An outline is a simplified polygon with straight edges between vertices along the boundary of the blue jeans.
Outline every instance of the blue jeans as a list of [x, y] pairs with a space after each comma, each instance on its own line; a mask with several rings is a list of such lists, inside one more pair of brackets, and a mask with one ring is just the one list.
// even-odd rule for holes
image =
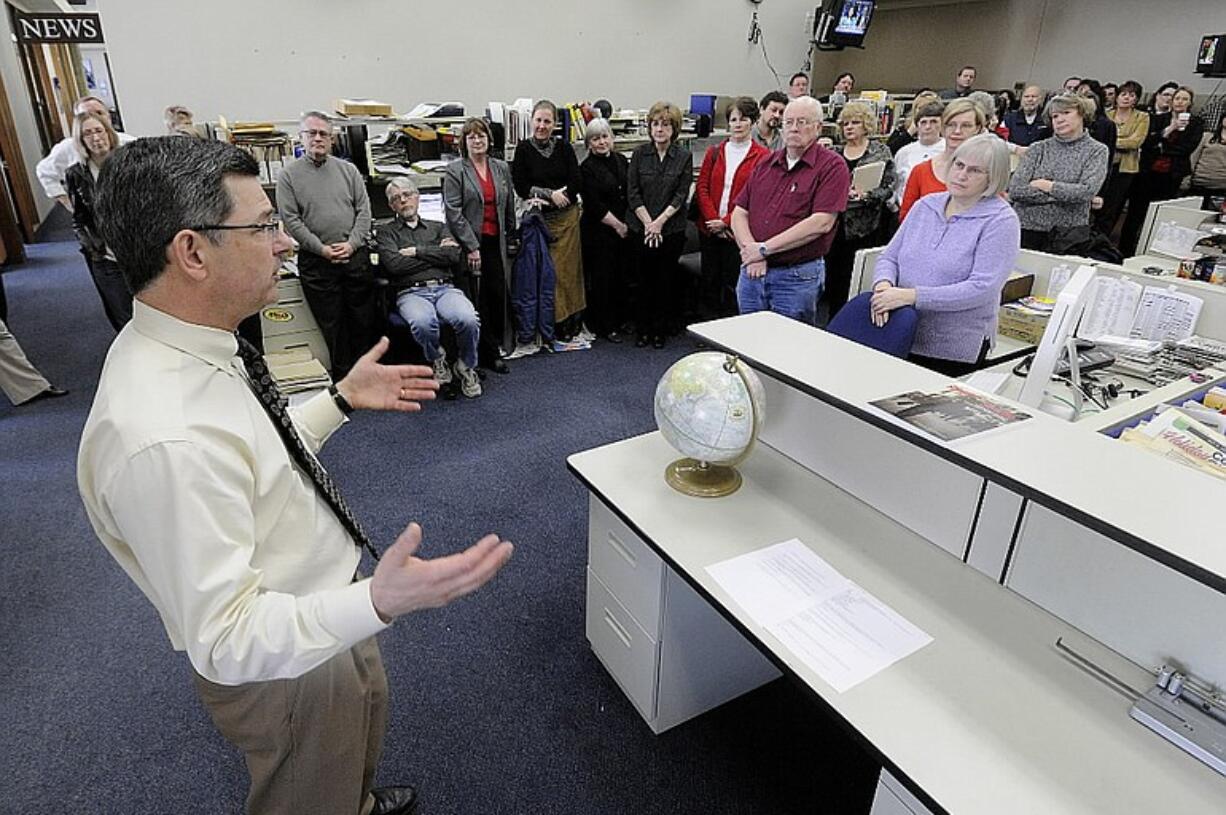
[[753, 279], [749, 278], [742, 267], [736, 290], [739, 309], [742, 314], [768, 310], [811, 325], [816, 325], [817, 303], [823, 287], [825, 272], [824, 259], [819, 259], [789, 266], [769, 267], [765, 276]]
[[401, 292], [397, 298], [397, 309], [409, 325], [414, 338], [421, 347], [428, 362], [432, 362], [439, 357], [440, 318], [454, 329], [456, 335], [460, 360], [469, 368], [475, 368], [477, 364], [477, 349], [480, 321], [474, 306], [460, 290], [448, 284], [409, 289]]

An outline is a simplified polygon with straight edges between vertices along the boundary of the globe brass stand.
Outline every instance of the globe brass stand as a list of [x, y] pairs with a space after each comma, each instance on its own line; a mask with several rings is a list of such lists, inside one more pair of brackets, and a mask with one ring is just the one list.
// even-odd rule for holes
[[743, 479], [735, 467], [711, 464], [692, 458], [686, 457], [673, 462], [666, 467], [665, 477], [668, 484], [683, 494], [699, 497], [721, 497], [729, 495], [739, 490]]
[[[737, 491], [744, 481], [735, 466], [747, 458], [756, 440], [755, 432], [744, 451], [734, 460], [726, 464], [714, 464], [689, 457], [677, 460], [668, 465], [665, 472], [666, 483], [681, 493], [695, 497], [714, 498], [727, 496]], [[751, 388], [739, 358], [728, 354], [722, 368], [729, 373], [738, 375], [743, 382], [747, 393], [751, 393]]]

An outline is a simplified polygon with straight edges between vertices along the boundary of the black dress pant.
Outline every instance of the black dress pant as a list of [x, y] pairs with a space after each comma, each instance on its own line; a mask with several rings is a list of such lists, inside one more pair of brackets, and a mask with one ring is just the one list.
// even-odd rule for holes
[[700, 241], [702, 270], [698, 305], [700, 318], [708, 320], [737, 315], [739, 312], [736, 293], [736, 287], [742, 265], [739, 249], [734, 239], [702, 235]]
[[655, 338], [668, 336], [672, 322], [680, 319], [680, 294], [678, 261], [685, 245], [685, 232], [664, 235], [661, 245], [654, 247], [646, 247], [641, 233], [633, 233], [626, 239], [638, 242], [637, 259], [637, 300], [635, 308], [635, 322], [638, 335]]
[[489, 369], [500, 356], [500, 348], [511, 351], [513, 340], [507, 332], [509, 305], [507, 294], [506, 272], [503, 261], [499, 235], [482, 235], [480, 239], [481, 273], [479, 277], [472, 277], [470, 286], [477, 291], [471, 291], [480, 319], [480, 336], [478, 346], [478, 365]]
[[300, 280], [306, 300], [318, 325], [330, 355], [333, 378], [338, 380], [346, 374], [360, 355], [366, 352], [373, 345], [376, 322], [374, 288], [368, 254], [359, 249], [346, 263], [333, 263], [322, 257], [306, 251], [300, 253], [298, 261]]
[[116, 262], [104, 257], [91, 257], [83, 251], [89, 272], [99, 294], [107, 318], [117, 333], [131, 319], [133, 310], [133, 296]]
[[582, 233], [583, 262], [587, 287], [587, 305], [584, 315], [587, 327], [598, 337], [605, 337], [614, 332], [620, 332], [629, 318], [629, 278], [632, 270], [628, 257], [627, 246], [635, 239], [632, 235], [623, 239], [611, 228], [601, 223], [585, 224]]
[[1095, 226], [1098, 231], [1110, 238], [1125, 204], [1128, 200], [1133, 181], [1136, 177], [1137, 173], [1124, 173], [1114, 168], [1107, 182], [1106, 192], [1104, 196], [1104, 205], [1094, 217]]

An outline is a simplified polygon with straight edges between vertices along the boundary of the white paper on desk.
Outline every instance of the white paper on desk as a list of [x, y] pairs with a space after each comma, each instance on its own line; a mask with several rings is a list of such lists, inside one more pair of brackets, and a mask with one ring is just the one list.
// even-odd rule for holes
[[849, 589], [789, 619], [767, 629], [838, 692], [842, 693], [931, 642], [932, 637], [852, 583]]
[[803, 610], [847, 589], [850, 582], [796, 538], [708, 566], [707, 571], [757, 623], [766, 627], [794, 616]]
[[1124, 278], [1114, 279], [1100, 276], [1096, 278], [1092, 304], [1086, 312], [1077, 331], [1079, 337], [1092, 340], [1104, 335], [1127, 335], [1131, 329], [1143, 288], [1141, 284]]
[[1128, 334], [1131, 338], [1174, 341], [1186, 339], [1193, 334], [1203, 303], [1201, 298], [1178, 291], [1173, 287], [1146, 286], [1143, 291], [1133, 324]]
[[1196, 229], [1182, 226], [1173, 221], [1159, 223], [1149, 247], [1149, 253], [1180, 259], [1199, 256], [1193, 249], [1196, 243], [1209, 234]]
[[706, 570], [746, 612], [839, 693], [845, 691], [932, 641], [931, 637], [846, 578], [796, 538], [785, 542], [709, 566]]

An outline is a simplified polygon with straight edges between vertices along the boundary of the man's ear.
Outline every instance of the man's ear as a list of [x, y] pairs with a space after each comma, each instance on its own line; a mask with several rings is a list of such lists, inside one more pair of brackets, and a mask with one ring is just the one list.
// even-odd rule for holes
[[196, 282], [203, 282], [208, 276], [209, 256], [215, 247], [204, 235], [196, 231], [184, 229], [175, 234], [167, 248], [167, 260], [170, 265], [180, 268], [187, 277]]

